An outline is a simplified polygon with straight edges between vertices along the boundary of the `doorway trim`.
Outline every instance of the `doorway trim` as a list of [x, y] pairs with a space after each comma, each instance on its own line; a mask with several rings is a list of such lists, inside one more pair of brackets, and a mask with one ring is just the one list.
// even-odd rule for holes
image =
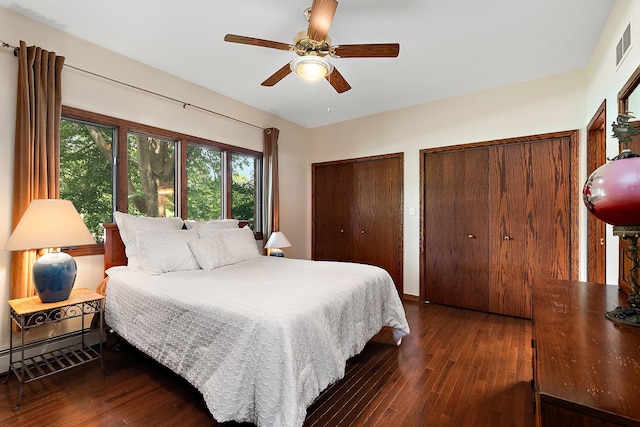
[[[588, 215], [587, 220], [587, 281], [598, 283], [606, 284], [606, 224], [592, 215]], [[606, 163], [606, 98], [598, 108], [594, 115], [587, 126], [586, 171], [587, 177], [600, 166]]]

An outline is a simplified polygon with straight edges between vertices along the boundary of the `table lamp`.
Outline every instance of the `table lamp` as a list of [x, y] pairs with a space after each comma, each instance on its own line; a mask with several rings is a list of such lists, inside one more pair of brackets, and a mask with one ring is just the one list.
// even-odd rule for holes
[[591, 173], [583, 188], [583, 200], [589, 212], [596, 217], [606, 223], [613, 225], [613, 234], [629, 241], [629, 245], [626, 255], [633, 263], [629, 273], [629, 278], [632, 288], [628, 296], [629, 307], [619, 307], [605, 313], [606, 317], [615, 322], [640, 327], [640, 285], [638, 281], [638, 271], [640, 267], [640, 260], [638, 254], [638, 240], [640, 236], [640, 156], [629, 149], [628, 144], [640, 132], [628, 122], [633, 116], [629, 113], [618, 114], [616, 122], [612, 123], [613, 137], [617, 139], [622, 149], [620, 154]]
[[75, 260], [70, 255], [60, 252], [59, 248], [91, 244], [96, 244], [94, 239], [71, 201], [58, 199], [39, 199], [31, 202], [6, 244], [5, 250], [15, 251], [37, 249], [55, 249], [35, 260], [32, 270], [34, 285], [40, 299], [44, 303], [56, 302], [68, 299], [74, 284], [77, 272], [77, 266]]
[[283, 233], [278, 231], [272, 233], [267, 242], [265, 246], [267, 249], [268, 255], [273, 256], [280, 257], [284, 257], [284, 253], [280, 248], [293, 246], [291, 244]]

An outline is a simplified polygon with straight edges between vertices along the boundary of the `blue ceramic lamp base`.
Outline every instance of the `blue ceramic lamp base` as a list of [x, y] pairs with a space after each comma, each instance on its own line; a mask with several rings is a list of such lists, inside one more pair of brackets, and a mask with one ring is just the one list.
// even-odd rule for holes
[[273, 257], [284, 257], [284, 253], [281, 249], [277, 248], [271, 248], [270, 253], [269, 255]]
[[48, 303], [62, 301], [68, 299], [74, 284], [77, 272], [77, 266], [75, 260], [69, 254], [58, 252], [51, 252], [40, 257], [33, 265], [33, 272], [34, 286], [42, 303]]

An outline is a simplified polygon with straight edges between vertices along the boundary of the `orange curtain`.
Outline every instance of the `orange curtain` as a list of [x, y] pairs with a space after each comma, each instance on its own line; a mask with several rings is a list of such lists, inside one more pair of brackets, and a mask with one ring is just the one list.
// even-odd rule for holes
[[265, 243], [273, 231], [279, 231], [279, 184], [278, 161], [278, 144], [279, 130], [275, 128], [264, 129], [264, 151], [263, 155], [264, 171], [265, 205], [265, 216], [264, 229]]
[[[15, 140], [13, 203], [13, 218], [12, 231], [16, 227], [24, 212], [32, 200], [46, 198], [59, 198], [59, 150], [61, 107], [61, 74], [64, 63], [64, 58], [35, 46], [28, 47], [22, 40], [19, 48]], [[31, 296], [35, 294], [31, 274], [31, 267], [36, 259], [37, 251], [17, 251], [12, 253], [11, 268], [11, 298]]]

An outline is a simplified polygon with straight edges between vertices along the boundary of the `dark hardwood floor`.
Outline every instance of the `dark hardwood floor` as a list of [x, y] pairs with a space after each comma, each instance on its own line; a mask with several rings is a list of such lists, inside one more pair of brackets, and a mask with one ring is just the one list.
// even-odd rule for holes
[[[406, 302], [407, 315], [412, 331], [399, 348], [393, 346], [389, 330], [384, 330], [370, 342], [362, 353], [349, 361], [345, 378], [327, 389], [309, 409], [305, 426], [534, 426], [531, 353], [531, 321], [443, 306]], [[105, 365], [109, 375], [103, 376], [97, 361], [26, 385], [22, 405], [17, 411], [11, 410], [18, 398], [18, 383], [15, 377], [0, 386], [0, 425], [5, 426], [237, 426], [237, 423], [218, 424], [211, 417], [199, 393], [185, 381], [133, 349], [116, 352], [111, 338], [105, 351]]]

